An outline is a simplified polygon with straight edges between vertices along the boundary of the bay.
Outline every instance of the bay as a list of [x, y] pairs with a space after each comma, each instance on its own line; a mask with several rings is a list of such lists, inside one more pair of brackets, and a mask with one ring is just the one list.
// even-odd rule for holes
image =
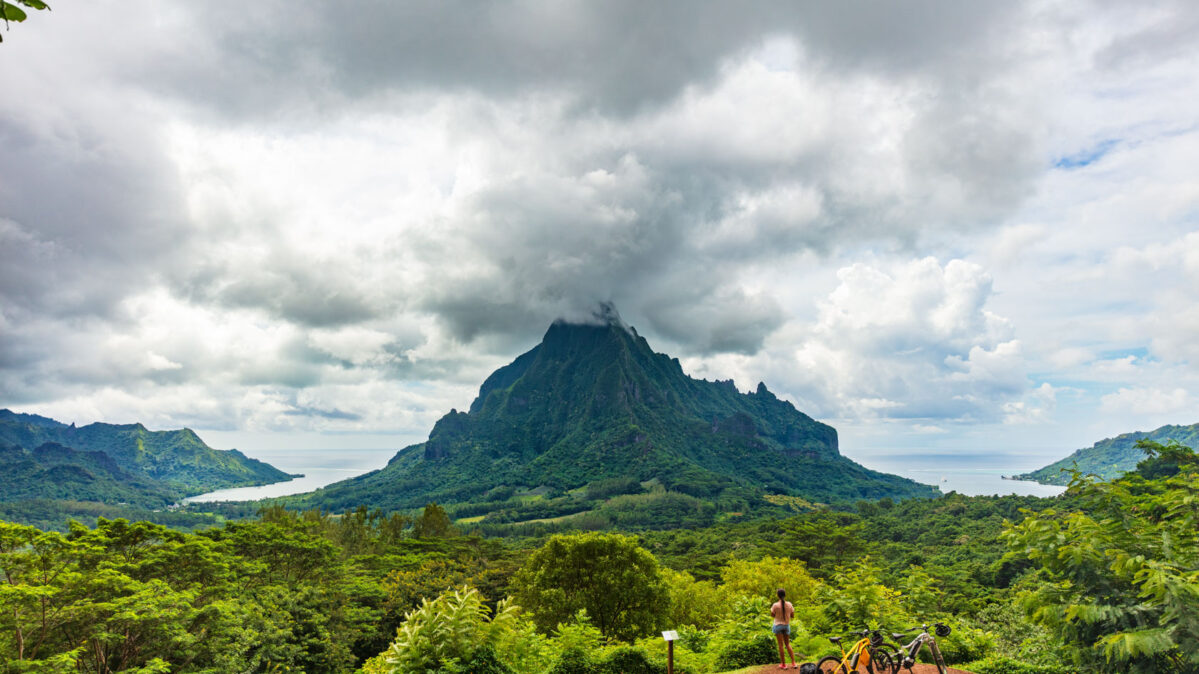
[[[966, 495], [999, 495], [1010, 494], [1044, 496], [1054, 496], [1063, 492], [1065, 487], [1022, 481], [1002, 479], [1006, 475], [1016, 474], [1037, 468], [1047, 463], [1043, 458], [1005, 455], [940, 455], [896, 453], [852, 458], [868, 468], [899, 475], [926, 484], [937, 486], [944, 494], [953, 491]], [[304, 477], [263, 486], [225, 489], [189, 497], [183, 502], [246, 501], [303, 493], [384, 467], [397, 451], [392, 449], [263, 449], [254, 451], [242, 450], [248, 455], [267, 462], [289, 473], [302, 473]]]
[[1036, 482], [1004, 479], [1004, 476], [1018, 474], [1039, 468], [1049, 462], [1040, 456], [993, 454], [952, 455], [940, 454], [893, 454], [851, 458], [868, 468], [898, 475], [926, 484], [937, 486], [944, 494], [953, 491], [969, 496], [1014, 494], [1048, 497], [1058, 495], [1065, 491], [1065, 486], [1045, 485]]
[[186, 498], [183, 503], [197, 503], [221, 501], [250, 501], [308, 492], [335, 482], [351, 478], [384, 467], [398, 450], [392, 449], [262, 449], [258, 450], [241, 450], [248, 456], [268, 463], [288, 473], [303, 474], [303, 477], [262, 486], [223, 489]]

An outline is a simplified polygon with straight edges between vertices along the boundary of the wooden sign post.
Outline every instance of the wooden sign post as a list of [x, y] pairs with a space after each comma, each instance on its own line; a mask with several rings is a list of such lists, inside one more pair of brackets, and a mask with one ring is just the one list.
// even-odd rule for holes
[[664, 639], [667, 643], [668, 647], [667, 674], [673, 674], [673, 642], [678, 639], [676, 631], [664, 631], [662, 634]]

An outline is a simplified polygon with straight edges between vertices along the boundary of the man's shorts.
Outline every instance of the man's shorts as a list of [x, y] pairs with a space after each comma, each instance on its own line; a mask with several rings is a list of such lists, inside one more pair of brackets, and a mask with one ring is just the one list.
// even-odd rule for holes
[[785, 634], [789, 637], [791, 633], [789, 624], [775, 624], [772, 628], [773, 633], [777, 635], [780, 634]]

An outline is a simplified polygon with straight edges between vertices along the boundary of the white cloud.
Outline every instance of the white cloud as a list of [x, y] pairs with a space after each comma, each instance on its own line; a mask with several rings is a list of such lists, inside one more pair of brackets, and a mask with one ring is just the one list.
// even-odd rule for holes
[[1042, 383], [1041, 385], [1027, 392], [1022, 399], [1003, 403], [1002, 408], [1004, 414], [1003, 423], [1008, 424], [1030, 424], [1048, 421], [1056, 407], [1057, 399], [1057, 390], [1048, 383]]
[[740, 369], [748, 374], [770, 373], [783, 379], [782, 390], [823, 416], [848, 419], [879, 418], [989, 421], [1010, 413], [1003, 406], [1022, 396], [1029, 386], [1020, 345], [1007, 321], [986, 309], [992, 280], [980, 267], [954, 259], [943, 265], [932, 258], [876, 266], [858, 262], [837, 272], [840, 283], [821, 304], [817, 323], [799, 336], [784, 336], [781, 344], [768, 346], [769, 354], [742, 364]]
[[1121, 388], [1116, 392], [1102, 397], [1100, 411], [1104, 413], [1127, 415], [1131, 414], [1151, 416], [1170, 414], [1194, 408], [1195, 402], [1187, 390], [1180, 388], [1167, 389]]

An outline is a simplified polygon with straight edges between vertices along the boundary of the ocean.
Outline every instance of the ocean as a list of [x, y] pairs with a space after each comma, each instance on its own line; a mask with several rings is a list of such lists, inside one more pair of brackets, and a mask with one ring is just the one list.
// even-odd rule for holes
[[246, 455], [268, 463], [288, 473], [301, 473], [304, 477], [268, 485], [225, 489], [185, 498], [184, 503], [223, 501], [248, 501], [308, 492], [335, 482], [351, 478], [384, 467], [398, 449], [260, 449], [256, 450], [242, 450]]
[[[937, 455], [896, 453], [852, 459], [871, 469], [900, 475], [922, 483], [938, 486], [944, 494], [953, 491], [966, 495], [997, 495], [1010, 494], [1053, 496], [1061, 493], [1065, 488], [1024, 481], [1004, 480], [1001, 476], [1026, 472], [1048, 463], [1045, 459], [1003, 455]], [[264, 486], [224, 489], [187, 498], [184, 502], [246, 501], [302, 493], [384, 467], [397, 450], [389, 449], [263, 449], [243, 452], [248, 455], [271, 464], [289, 473], [302, 473], [304, 477]]]
[[1011, 494], [1041, 496], [1055, 496], [1065, 491], [1065, 487], [1046, 485], [1029, 481], [1005, 480], [1003, 476], [1024, 473], [1041, 467], [1050, 462], [1041, 456], [994, 454], [895, 454], [850, 458], [870, 469], [895, 474], [926, 484], [937, 486], [944, 494], [953, 491], [969, 496]]

